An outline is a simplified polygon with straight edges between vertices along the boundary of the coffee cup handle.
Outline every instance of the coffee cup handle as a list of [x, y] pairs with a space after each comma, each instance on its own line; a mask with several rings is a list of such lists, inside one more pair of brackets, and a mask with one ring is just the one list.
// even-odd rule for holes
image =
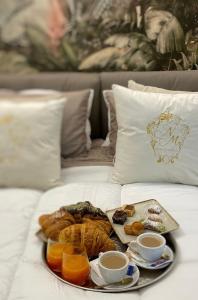
[[131, 241], [129, 245], [129, 248], [130, 250], [138, 252], [138, 246], [137, 241]]
[[101, 257], [102, 256], [104, 252], [100, 252], [98, 256]]

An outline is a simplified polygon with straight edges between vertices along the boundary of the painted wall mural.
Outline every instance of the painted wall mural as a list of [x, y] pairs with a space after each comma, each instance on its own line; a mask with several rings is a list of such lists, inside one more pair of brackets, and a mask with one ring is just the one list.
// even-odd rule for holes
[[47, 71], [74, 71], [129, 70], [138, 71], [161, 70], [179, 70], [198, 69], [198, 0], [67, 0], [0, 0], [0, 72], [14, 72], [31, 73]]

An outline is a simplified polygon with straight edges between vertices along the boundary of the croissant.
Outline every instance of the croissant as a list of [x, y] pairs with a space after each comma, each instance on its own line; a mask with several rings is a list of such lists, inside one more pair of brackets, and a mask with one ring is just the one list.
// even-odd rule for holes
[[87, 224], [99, 226], [97, 227], [102, 230], [108, 235], [110, 235], [111, 231], [112, 231], [112, 227], [110, 222], [107, 220], [100, 219], [100, 220], [98, 219], [94, 220], [96, 219], [92, 219], [85, 217], [83, 217], [82, 222], [83, 224]]
[[60, 210], [50, 214], [43, 215], [39, 217], [39, 223], [41, 226], [43, 232], [46, 237], [46, 238], [50, 238], [54, 240], [58, 240], [59, 234], [61, 230], [73, 224], [75, 224], [75, 220], [71, 214], [66, 211], [62, 210]]
[[110, 250], [114, 250], [116, 249], [116, 245], [115, 244], [108, 236], [104, 231], [100, 229], [96, 226], [91, 224], [86, 223], [84, 224], [78, 224], [72, 225], [62, 230], [59, 235], [59, 241], [62, 242], [81, 242], [85, 247], [87, 251], [87, 255], [90, 257], [98, 256], [100, 252], [105, 252]]

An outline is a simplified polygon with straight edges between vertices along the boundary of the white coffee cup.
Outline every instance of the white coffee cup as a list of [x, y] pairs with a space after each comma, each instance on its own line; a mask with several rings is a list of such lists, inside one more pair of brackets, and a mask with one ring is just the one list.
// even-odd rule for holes
[[110, 283], [121, 281], [126, 274], [128, 269], [129, 259], [127, 255], [121, 252], [117, 251], [108, 251], [99, 255], [98, 264], [100, 272], [105, 282]]
[[138, 236], [136, 240], [137, 241], [131, 241], [129, 245], [129, 249], [138, 251], [142, 257], [146, 260], [150, 261], [154, 261], [160, 258], [162, 255], [163, 254], [166, 243], [166, 242], [165, 238], [161, 235], [157, 233], [151, 233], [147, 232], [149, 233], [144, 233]]

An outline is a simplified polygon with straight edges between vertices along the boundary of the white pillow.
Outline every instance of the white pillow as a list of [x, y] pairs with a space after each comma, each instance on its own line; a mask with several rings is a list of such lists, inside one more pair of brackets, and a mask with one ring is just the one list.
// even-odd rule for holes
[[51, 96], [48, 101], [11, 101], [6, 95], [4, 100], [1, 99], [0, 106], [0, 187], [20, 187], [42, 189], [51, 188], [59, 183], [61, 169], [60, 160], [60, 141], [61, 127], [65, 102], [65, 98], [58, 96]]
[[157, 181], [162, 182], [174, 182], [194, 185], [198, 185], [198, 94], [171, 94], [149, 93], [134, 91], [114, 84], [113, 91], [115, 99], [118, 127], [118, 134], [116, 148], [115, 164], [112, 177], [114, 182], [123, 184], [148, 181], [153, 182]]
[[177, 94], [180, 93], [190, 93], [192, 92], [177, 91], [173, 90], [169, 90], [161, 88], [151, 86], [147, 86], [134, 82], [136, 81], [131, 80], [129, 81], [128, 82], [128, 88], [131, 88], [129, 89], [145, 92], [162, 93], [166, 94], [169, 93]]
[[[88, 100], [87, 108], [86, 121], [85, 127], [86, 141], [86, 149], [89, 151], [91, 148], [92, 143], [91, 138], [91, 129], [90, 118], [93, 101], [94, 95], [94, 90], [92, 89], [90, 89], [90, 94]], [[20, 93], [23, 95], [45, 95], [56, 94], [61, 95], [65, 92], [57, 91], [59, 90], [43, 89], [28, 89], [26, 90], [22, 90]], [[73, 93], [76, 93], [78, 91], [73, 91]]]

